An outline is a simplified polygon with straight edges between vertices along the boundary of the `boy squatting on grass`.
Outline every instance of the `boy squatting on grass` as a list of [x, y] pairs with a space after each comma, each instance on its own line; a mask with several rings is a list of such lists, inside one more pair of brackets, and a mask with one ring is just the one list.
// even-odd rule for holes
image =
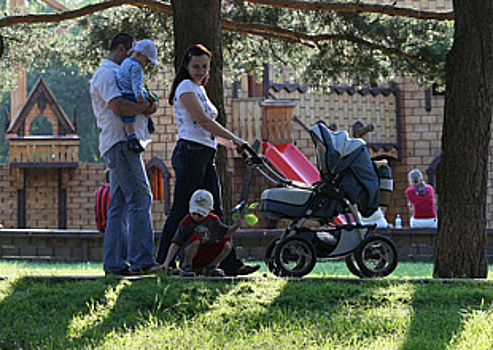
[[182, 246], [183, 248], [183, 263], [181, 267], [180, 275], [186, 277], [192, 277], [196, 275], [196, 271], [201, 274], [208, 276], [225, 276], [224, 271], [217, 266], [227, 257], [232, 248], [231, 237], [240, 226], [239, 219], [230, 227], [223, 224], [215, 214], [210, 213], [213, 207], [213, 196], [208, 190], [200, 189], [194, 192], [190, 200], [189, 213], [182, 221], [173, 239], [163, 266], [163, 271], [169, 271], [169, 265]]

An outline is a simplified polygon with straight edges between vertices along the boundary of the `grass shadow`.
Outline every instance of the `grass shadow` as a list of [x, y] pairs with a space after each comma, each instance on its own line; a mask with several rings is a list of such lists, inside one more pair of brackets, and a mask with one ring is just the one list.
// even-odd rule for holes
[[[0, 282], [0, 342], [0, 348], [91, 348], [118, 345], [127, 337], [133, 342], [140, 331], [152, 333], [149, 347], [159, 344], [180, 348], [185, 344], [200, 347], [200, 342], [213, 336], [215, 348], [227, 348], [232, 341], [237, 348], [261, 347], [266, 344], [271, 347], [314, 348], [446, 349], [464, 326], [464, 311], [472, 311], [493, 303], [493, 284], [449, 284], [432, 281], [427, 283], [405, 282], [389, 279], [352, 281], [321, 278], [297, 280], [293, 279], [209, 280], [150, 277], [134, 280], [110, 278], [77, 281], [64, 279], [23, 277], [16, 280]], [[137, 340], [137, 347], [148, 344]]]
[[53, 278], [20, 277], [9, 283], [5, 282], [1, 285], [5, 288], [2, 292], [4, 296], [0, 301], [0, 348], [27, 348], [40, 347], [57, 343], [60, 336], [65, 333], [67, 326], [76, 314], [87, 312], [89, 301], [102, 299], [107, 288], [117, 284], [117, 281], [87, 281], [81, 280], [77, 281]]
[[410, 307], [412, 311], [407, 335], [401, 349], [450, 349], [453, 342], [459, 336], [467, 321], [465, 315], [475, 310], [483, 310], [485, 305], [489, 306], [493, 301], [493, 287], [491, 283], [477, 282], [462, 282], [458, 280], [453, 282], [431, 281], [427, 283], [415, 283], [415, 290]]
[[0, 303], [0, 348], [66, 348], [97, 347], [113, 334], [129, 332], [142, 326], [147, 326], [152, 319], [158, 322], [179, 322], [184, 318], [192, 318], [201, 313], [206, 312], [217, 296], [228, 291], [230, 285], [219, 282], [214, 289], [200, 281], [172, 280], [168, 278], [152, 277], [135, 280], [112, 278], [103, 278], [88, 280], [69, 280], [61, 278], [48, 278], [22, 277], [9, 283], [5, 281], [0, 285], [5, 289], [0, 291], [4, 296]]
[[[96, 346], [102, 344], [110, 333], [131, 333], [142, 325], [147, 326], [151, 324], [181, 324], [183, 319], [192, 319], [208, 311], [216, 298], [228, 291], [231, 286], [226, 283], [216, 283], [214, 287], [210, 287], [210, 281], [172, 279], [167, 277], [153, 277], [155, 276], [136, 281], [122, 279], [114, 291], [118, 296], [114, 303], [110, 298], [93, 308], [91, 312], [81, 317], [78, 321], [83, 327], [83, 331], [73, 337], [72, 342], [77, 337], [77, 346]], [[100, 317], [101, 321], [96, 324], [88, 322], [93, 316], [104, 313], [104, 318]]]

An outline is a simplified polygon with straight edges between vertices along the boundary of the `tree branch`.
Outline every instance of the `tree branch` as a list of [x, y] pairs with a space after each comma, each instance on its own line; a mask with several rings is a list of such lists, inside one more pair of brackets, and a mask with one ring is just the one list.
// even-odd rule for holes
[[227, 31], [238, 33], [248, 34], [261, 36], [265, 38], [275, 38], [283, 40], [300, 44], [311, 48], [315, 48], [317, 46], [309, 40], [304, 39], [310, 35], [308, 35], [290, 30], [285, 29], [262, 24], [254, 23], [247, 23], [235, 22], [228, 20], [222, 19], [222, 28]]
[[244, 0], [245, 2], [274, 7], [294, 9], [310, 11], [322, 11], [345, 12], [375, 13], [393, 16], [412, 18], [423, 20], [436, 20], [441, 21], [450, 20], [454, 20], [454, 11], [442, 12], [438, 12], [417, 10], [408, 8], [396, 7], [392, 5], [388, 5], [346, 2], [346, 3], [330, 1], [329, 2], [315, 1], [289, 0]]
[[0, 28], [25, 23], [57, 23], [67, 20], [74, 19], [90, 15], [107, 9], [124, 5], [132, 5], [138, 7], [151, 9], [168, 15], [172, 15], [172, 10], [171, 5], [159, 1], [149, 0], [112, 0], [86, 6], [75, 10], [52, 14], [33, 14], [9, 16], [0, 18]]
[[[411, 9], [399, 8], [389, 5], [368, 4], [360, 3], [349, 3], [302, 1], [295, 0], [244, 0], [250, 3], [286, 8], [307, 10], [314, 11], [316, 10], [321, 11], [378, 13], [382, 14], [415, 18], [424, 20], [431, 19], [443, 21], [444, 20], [453, 20], [454, 16], [453, 12], [438, 12], [422, 11]], [[124, 5], [132, 5], [138, 7], [145, 7], [168, 15], [172, 15], [172, 9], [170, 4], [154, 0], [111, 0], [86, 6], [79, 9], [53, 14], [36, 14], [7, 16], [0, 19], [0, 28], [25, 23], [56, 23], [85, 16], [114, 7], [118, 7]]]
[[256, 23], [240, 23], [227, 20], [223, 20], [223, 28], [230, 31], [262, 36], [265, 38], [275, 38], [299, 43], [312, 48], [317, 46], [320, 42], [328, 40], [344, 40], [359, 45], [368, 47], [374, 50], [378, 50], [386, 56], [396, 56], [407, 60], [410, 62], [423, 60], [420, 57], [408, 54], [404, 52], [375, 43], [347, 34], [322, 34], [312, 35], [268, 25]]

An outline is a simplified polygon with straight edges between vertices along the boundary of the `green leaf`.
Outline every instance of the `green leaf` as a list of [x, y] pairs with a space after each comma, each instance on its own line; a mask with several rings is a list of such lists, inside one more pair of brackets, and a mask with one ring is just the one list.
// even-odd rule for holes
[[238, 213], [234, 213], [232, 216], [232, 220], [235, 221], [239, 219], [241, 215], [241, 214], [237, 212]]

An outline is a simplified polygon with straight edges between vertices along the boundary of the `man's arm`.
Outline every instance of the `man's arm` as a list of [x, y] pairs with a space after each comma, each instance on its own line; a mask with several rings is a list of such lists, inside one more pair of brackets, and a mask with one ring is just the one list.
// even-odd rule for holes
[[143, 103], [137, 103], [119, 96], [114, 98], [109, 102], [109, 106], [115, 113], [119, 115], [132, 116], [139, 114], [144, 114], [149, 115], [155, 113], [157, 109], [157, 105], [156, 102], [150, 101]]

